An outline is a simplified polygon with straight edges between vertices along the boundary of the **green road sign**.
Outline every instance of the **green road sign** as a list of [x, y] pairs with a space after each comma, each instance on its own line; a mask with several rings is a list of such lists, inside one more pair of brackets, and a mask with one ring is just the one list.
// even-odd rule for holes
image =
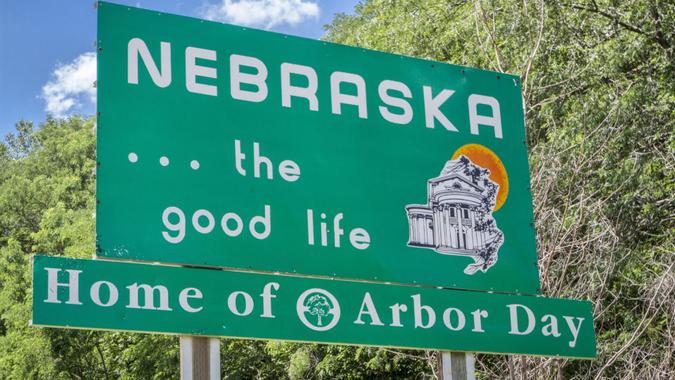
[[566, 356], [591, 359], [596, 355], [591, 302], [513, 295], [300, 277], [95, 260], [81, 260], [35, 256], [33, 268], [33, 325], [268, 339], [484, 352]]
[[97, 227], [98, 257], [221, 267], [530, 294], [539, 293], [537, 263], [520, 82], [515, 76], [400, 56], [100, 2], [98, 13], [98, 112]]

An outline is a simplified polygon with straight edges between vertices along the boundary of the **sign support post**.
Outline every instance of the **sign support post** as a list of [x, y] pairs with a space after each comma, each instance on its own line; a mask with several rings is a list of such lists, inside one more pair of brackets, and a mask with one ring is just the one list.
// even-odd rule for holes
[[475, 359], [473, 353], [450, 351], [441, 351], [441, 376], [442, 380], [475, 380]]
[[182, 335], [180, 338], [180, 376], [181, 380], [220, 380], [220, 340], [216, 338]]

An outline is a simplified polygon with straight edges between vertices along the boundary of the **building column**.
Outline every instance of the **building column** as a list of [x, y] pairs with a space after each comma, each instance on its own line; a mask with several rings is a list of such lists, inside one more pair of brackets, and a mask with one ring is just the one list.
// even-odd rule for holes
[[435, 232], [436, 234], [435, 227], [434, 218], [433, 209], [432, 211], [432, 215], [429, 216], [429, 221], [430, 221], [433, 228], [431, 228], [430, 233], [430, 245], [434, 245], [436, 240], [434, 236]]
[[413, 234], [415, 243], [419, 243], [420, 238], [419, 235], [418, 216], [416, 213], [414, 216], [413, 214]]
[[438, 247], [441, 239], [441, 232], [439, 226], [440, 228], [441, 220], [440, 215], [438, 212], [438, 206], [431, 208], [431, 217], [433, 218], [434, 224], [433, 232], [434, 234], [434, 241], [433, 243], [435, 247]]
[[450, 218], [450, 206], [446, 205], [445, 209], [446, 223], [446, 245], [450, 247], [452, 246], [451, 232], [451, 228], [452, 224]]
[[441, 217], [443, 222], [442, 225], [443, 225], [442, 232], [442, 245], [444, 246], [448, 246], [448, 241], [447, 237], [448, 233], [447, 233], [449, 226], [449, 222], [447, 216], [447, 205], [443, 205], [441, 210]]
[[420, 217], [421, 216], [417, 215], [415, 217], [415, 230], [417, 235], [415, 238], [415, 242], [416, 240], [417, 244], [421, 243], [424, 235], [422, 235], [422, 230], [420, 221]]
[[458, 230], [457, 241], [457, 248], [461, 248], [464, 246], [462, 245], [463, 239], [463, 233], [462, 229], [463, 225], [463, 210], [461, 207], [457, 207], [457, 217], [458, 225], [457, 232]]
[[435, 242], [437, 247], [439, 247], [442, 245], [443, 237], [443, 229], [442, 210], [442, 206], [439, 205], [434, 212], [437, 223], [435, 224], [437, 241]]
[[411, 214], [410, 217], [411, 222], [410, 222], [412, 234], [411, 232], [411, 243], [412, 243], [416, 242], [416, 233], [415, 218], [415, 214]]

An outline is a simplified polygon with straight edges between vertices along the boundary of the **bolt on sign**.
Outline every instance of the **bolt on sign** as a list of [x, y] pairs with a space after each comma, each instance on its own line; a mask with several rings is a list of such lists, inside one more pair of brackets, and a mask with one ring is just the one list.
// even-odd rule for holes
[[539, 285], [520, 80], [516, 76], [445, 64], [100, 2], [98, 18], [97, 258], [183, 264], [530, 294], [539, 294]]
[[200, 335], [287, 340], [481, 352], [550, 355], [592, 359], [596, 354], [591, 302], [527, 296], [314, 278], [93, 260], [82, 260], [35, 256], [33, 264], [33, 325]]

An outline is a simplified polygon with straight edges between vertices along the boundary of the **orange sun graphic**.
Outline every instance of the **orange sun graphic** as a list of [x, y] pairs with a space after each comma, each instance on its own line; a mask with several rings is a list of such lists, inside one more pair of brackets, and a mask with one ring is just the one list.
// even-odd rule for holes
[[477, 144], [467, 144], [462, 146], [454, 152], [451, 159], [454, 160], [463, 155], [470, 159], [473, 163], [490, 171], [490, 179], [499, 185], [499, 189], [496, 200], [494, 211], [499, 210], [507, 199], [509, 187], [507, 172], [498, 156], [493, 152], [484, 146]]

